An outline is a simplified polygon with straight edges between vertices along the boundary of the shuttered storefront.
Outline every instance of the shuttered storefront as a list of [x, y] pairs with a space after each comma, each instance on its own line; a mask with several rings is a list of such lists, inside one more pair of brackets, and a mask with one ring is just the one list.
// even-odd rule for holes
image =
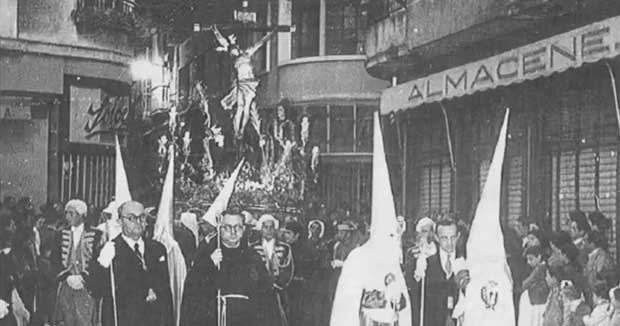
[[105, 207], [114, 196], [115, 176], [115, 158], [113, 153], [106, 153], [94, 154], [75, 152], [70, 152], [66, 153], [61, 153], [61, 170], [60, 199], [62, 203], [74, 198], [79, 198], [84, 200], [95, 207]]
[[423, 112], [409, 113], [402, 113], [401, 118], [405, 120], [407, 142], [406, 143], [406, 189], [407, 195], [406, 206], [406, 214], [417, 219], [425, 216], [434, 218], [438, 216], [453, 213], [453, 173], [448, 148], [444, 118], [440, 110], [433, 106]]
[[419, 182], [418, 199], [418, 208], [416, 216], [435, 216], [441, 214], [445, 214], [450, 212], [451, 204], [451, 193], [452, 183], [450, 161], [446, 159], [439, 159], [435, 162], [429, 162], [429, 165], [418, 170], [420, 174], [418, 177]]
[[[570, 225], [568, 214], [571, 210], [578, 209], [588, 213], [599, 209], [608, 218], [612, 220], [612, 227], [607, 234], [611, 252], [616, 254], [618, 156], [617, 129], [614, 107], [611, 96], [611, 89], [603, 67], [580, 68], [579, 74], [572, 73], [569, 78], [554, 78], [555, 88], [549, 89], [552, 100], [544, 113], [544, 125], [543, 132], [551, 175], [551, 201], [549, 213], [553, 230], [568, 230]], [[600, 207], [595, 204], [598, 198]]]
[[370, 212], [370, 208], [372, 187], [372, 164], [370, 160], [366, 160], [366, 162], [339, 162], [335, 160], [330, 160], [321, 164], [321, 171], [319, 177], [320, 192], [322, 200], [331, 213], [339, 210], [343, 213], [349, 212], [356, 215], [361, 213]]

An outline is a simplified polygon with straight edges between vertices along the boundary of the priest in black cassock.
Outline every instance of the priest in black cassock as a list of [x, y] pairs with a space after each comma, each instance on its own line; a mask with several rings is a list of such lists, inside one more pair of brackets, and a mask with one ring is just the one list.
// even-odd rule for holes
[[219, 326], [241, 326], [252, 325], [256, 322], [257, 314], [257, 303], [272, 289], [267, 281], [268, 276], [259, 257], [252, 249], [247, 247], [247, 241], [242, 241], [244, 230], [244, 223], [243, 218], [240, 214], [229, 212], [223, 212], [220, 230], [221, 236], [220, 249], [216, 239], [201, 247], [197, 255], [192, 268], [187, 275], [184, 288], [181, 312], [181, 326], [218, 325], [217, 318], [218, 314], [217, 301], [218, 289], [221, 289], [222, 302], [222, 314], [226, 323]]

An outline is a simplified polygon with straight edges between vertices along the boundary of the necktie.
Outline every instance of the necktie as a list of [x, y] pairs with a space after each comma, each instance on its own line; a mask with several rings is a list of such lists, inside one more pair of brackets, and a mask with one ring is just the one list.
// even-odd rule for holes
[[140, 262], [142, 268], [145, 269], [145, 264], [143, 256], [139, 249], [139, 245], [140, 244], [136, 243], [134, 245], [134, 251]]
[[451, 258], [448, 254], [446, 262], [444, 268], [445, 266], [446, 277], [448, 278], [452, 275], [452, 271]]

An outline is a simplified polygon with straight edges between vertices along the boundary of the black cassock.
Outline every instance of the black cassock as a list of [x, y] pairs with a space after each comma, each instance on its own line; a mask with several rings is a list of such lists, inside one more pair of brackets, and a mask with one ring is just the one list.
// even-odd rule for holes
[[[220, 288], [222, 296], [228, 296], [226, 307], [227, 311], [226, 318], [227, 326], [240, 326], [255, 325], [258, 317], [257, 312], [267, 292], [271, 290], [271, 284], [266, 281], [268, 278], [259, 256], [242, 242], [239, 248], [228, 248], [221, 245], [223, 257], [219, 271], [211, 259], [211, 254], [217, 247], [217, 241], [211, 241], [210, 243], [202, 242], [197, 254], [194, 263], [187, 276], [185, 281], [181, 314], [181, 326], [192, 326], [217, 325], [217, 292]], [[229, 297], [235, 295], [247, 296], [248, 299]]]
[[[116, 295], [116, 304], [118, 320], [118, 325], [114, 324], [113, 302], [111, 287], [110, 268], [104, 268], [95, 260], [90, 265], [90, 274], [87, 280], [87, 287], [95, 298], [103, 298], [101, 317], [103, 326], [167, 326], [173, 324], [172, 298], [171, 294], [166, 249], [161, 243], [153, 240], [144, 239], [144, 253], [143, 257], [146, 267], [144, 268], [139, 257], [120, 235], [114, 239], [116, 253], [113, 261]], [[153, 290], [158, 298], [152, 302], [145, 301], [150, 289]]]

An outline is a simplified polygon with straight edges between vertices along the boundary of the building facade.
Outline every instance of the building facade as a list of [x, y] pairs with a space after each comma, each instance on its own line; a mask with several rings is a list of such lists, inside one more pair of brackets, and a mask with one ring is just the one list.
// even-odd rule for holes
[[[227, 34], [233, 33], [237, 36], [242, 47], [247, 47], [260, 38], [269, 30], [279, 25], [279, 30], [255, 55], [253, 59], [255, 74], [260, 81], [257, 91], [256, 101], [262, 118], [264, 129], [279, 125], [277, 109], [281, 105], [285, 110], [284, 120], [292, 122], [297, 138], [301, 138], [302, 122], [308, 122], [308, 149], [316, 146], [320, 149], [319, 202], [325, 206], [326, 212], [338, 212], [341, 217], [348, 214], [353, 217], [370, 213], [372, 130], [372, 113], [379, 108], [379, 98], [382, 90], [389, 86], [389, 82], [369, 76], [365, 68], [365, 42], [367, 18], [362, 12], [364, 6], [358, 1], [320, 0], [269, 0], [265, 1], [250, 1], [247, 9], [256, 13], [256, 28], [229, 27], [231, 18], [219, 17], [220, 28]], [[231, 64], [225, 55], [215, 50], [216, 44], [210, 31], [195, 34], [179, 47], [179, 88], [181, 93], [187, 93], [198, 79], [203, 81], [210, 92], [223, 96], [231, 85]], [[236, 8], [230, 8], [230, 12], [242, 6], [239, 2]]]
[[31, 196], [36, 206], [49, 201], [65, 201], [72, 198], [81, 198], [98, 207], [106, 205], [113, 196], [114, 183], [114, 131], [121, 130], [130, 114], [131, 80], [128, 65], [133, 55], [130, 30], [132, 23], [134, 2], [122, 0], [99, 1], [81, 0], [76, 1], [54, 0], [0, 0], [0, 65], [0, 195], [5, 196]]
[[319, 192], [320, 204], [324, 205], [327, 212], [358, 217], [370, 213], [372, 150], [372, 113], [378, 109], [380, 92], [390, 83], [370, 76], [365, 70], [365, 31], [368, 18], [362, 14], [363, 6], [357, 1], [317, 0], [280, 0], [270, 2], [271, 22], [294, 26], [290, 32], [280, 32], [270, 46], [270, 64], [261, 81], [258, 97], [259, 107], [275, 109], [284, 101], [290, 119], [298, 124], [307, 116], [309, 123], [310, 145], [319, 147], [320, 153]]
[[586, 212], [601, 211], [613, 222], [607, 235], [614, 253], [618, 253], [618, 196], [619, 140], [616, 97], [613, 80], [620, 67], [618, 62], [620, 9], [617, 4], [596, 1], [579, 4], [569, 1], [532, 1], [528, 2], [493, 0], [448, 1], [450, 5], [424, 1], [406, 1], [406, 5], [374, 22], [367, 32], [367, 72], [386, 80], [395, 78], [399, 84], [382, 92], [381, 113], [393, 115], [400, 126], [403, 145], [397, 159], [400, 170], [393, 171], [403, 191], [402, 210], [410, 217], [434, 216], [451, 213], [468, 222], [472, 218], [483, 186], [505, 109], [509, 107], [511, 112], [502, 190], [502, 218], [507, 226], [521, 218], [532, 218], [549, 230], [569, 229], [568, 212], [576, 208]]

